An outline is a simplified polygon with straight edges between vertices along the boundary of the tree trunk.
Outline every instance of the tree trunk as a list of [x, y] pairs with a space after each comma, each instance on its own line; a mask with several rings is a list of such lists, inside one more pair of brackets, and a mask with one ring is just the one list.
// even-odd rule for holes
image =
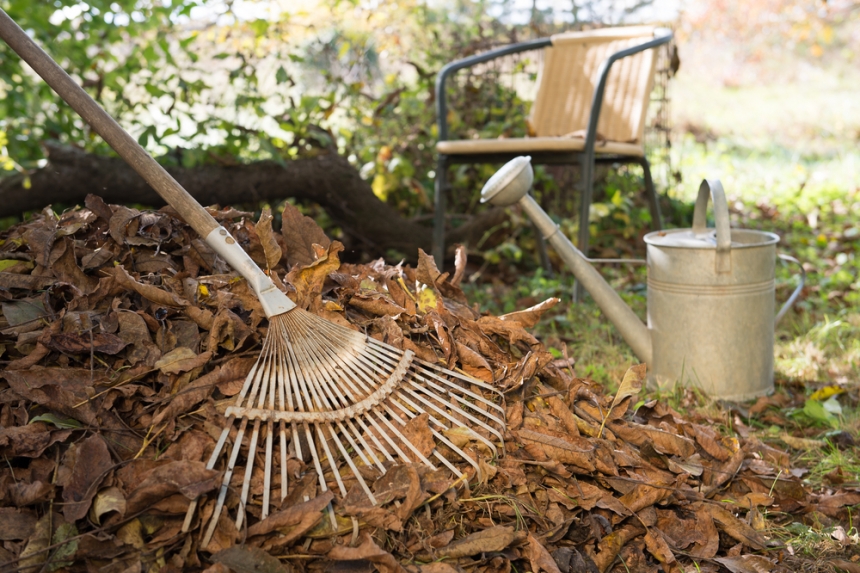
[[[356, 170], [340, 155], [331, 153], [281, 163], [267, 161], [231, 166], [210, 164], [192, 168], [171, 167], [166, 169], [188, 192], [204, 205], [217, 204], [222, 206], [266, 201], [274, 202], [288, 198], [313, 201], [320, 204], [357, 247], [379, 255], [392, 248], [411, 258], [416, 257], [418, 247], [430, 252], [432, 228], [402, 217], [394, 208], [378, 199]], [[8, 217], [56, 203], [81, 203], [89, 192], [98, 195], [108, 202], [124, 204], [132, 203], [159, 206], [165, 203], [146, 182], [121, 159], [88, 154], [78, 149], [47, 142], [48, 164], [31, 175], [29, 190], [23, 187], [23, 176], [14, 176], [0, 181], [0, 217]], [[496, 208], [481, 213], [448, 234], [448, 252], [454, 244], [475, 245], [487, 230], [504, 221], [504, 210]]]

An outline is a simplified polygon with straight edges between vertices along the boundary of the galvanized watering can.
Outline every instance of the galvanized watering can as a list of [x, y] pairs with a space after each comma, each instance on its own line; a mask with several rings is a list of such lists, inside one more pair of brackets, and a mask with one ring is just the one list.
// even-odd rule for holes
[[[731, 400], [744, 400], [767, 394], [773, 390], [774, 326], [797, 299], [803, 286], [805, 273], [801, 274], [799, 285], [774, 319], [776, 245], [780, 238], [773, 233], [730, 228], [728, 207], [724, 191], [718, 180], [704, 180], [699, 190], [692, 228], [653, 232], [646, 235], [648, 276], [647, 327], [614, 291], [584, 256], [563, 234], [542, 208], [527, 194], [533, 181], [533, 173], [529, 157], [518, 157], [507, 163], [487, 182], [482, 191], [482, 201], [502, 206], [518, 203], [593, 298], [606, 316], [613, 322], [639, 359], [649, 364], [649, 386], [662, 387], [677, 383], [696, 386], [712, 397]], [[716, 229], [706, 228], [706, 213], [709, 199], [713, 200]], [[801, 265], [794, 257], [778, 255], [783, 259]]]

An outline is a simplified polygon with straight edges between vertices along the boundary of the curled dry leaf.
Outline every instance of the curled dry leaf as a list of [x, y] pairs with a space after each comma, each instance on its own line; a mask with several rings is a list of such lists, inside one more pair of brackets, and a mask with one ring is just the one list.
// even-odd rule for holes
[[289, 267], [296, 265], [308, 266], [313, 263], [315, 259], [312, 244], [318, 244], [327, 249], [331, 242], [314, 220], [309, 217], [302, 215], [296, 207], [287, 202], [282, 213], [282, 235], [287, 248], [284, 254]]
[[276, 267], [280, 261], [282, 256], [282, 252], [272, 229], [272, 224], [273, 216], [269, 207], [265, 207], [262, 211], [259, 219], [255, 226], [256, 232], [259, 238], [264, 252], [267, 268], [272, 269]]

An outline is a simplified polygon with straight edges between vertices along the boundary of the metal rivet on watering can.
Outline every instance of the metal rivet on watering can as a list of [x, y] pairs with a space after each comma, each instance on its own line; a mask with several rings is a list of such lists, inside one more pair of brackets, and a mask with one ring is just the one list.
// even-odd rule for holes
[[[678, 382], [699, 387], [711, 397], [732, 400], [750, 399], [773, 391], [774, 283], [777, 235], [766, 232], [730, 228], [728, 206], [722, 186], [718, 180], [702, 181], [695, 208], [693, 228], [652, 232], [646, 235], [648, 271], [648, 323], [647, 328], [527, 193], [533, 178], [529, 158], [519, 157], [508, 163], [485, 186], [481, 199], [497, 205], [518, 203], [592, 296], [605, 315], [613, 322], [639, 359], [649, 364], [651, 386], [664, 386]], [[709, 199], [714, 203], [716, 229], [706, 228], [706, 213]], [[781, 317], [798, 296], [804, 281], [801, 275], [800, 284], [777, 316]], [[790, 257], [779, 255], [783, 259], [798, 262]]]

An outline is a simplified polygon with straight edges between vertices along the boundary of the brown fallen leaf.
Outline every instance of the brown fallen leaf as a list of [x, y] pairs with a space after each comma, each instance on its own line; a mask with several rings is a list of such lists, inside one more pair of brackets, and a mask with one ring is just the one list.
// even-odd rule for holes
[[524, 329], [520, 322], [512, 321], [507, 321], [497, 317], [489, 316], [482, 316], [477, 322], [479, 327], [484, 333], [498, 335], [508, 340], [512, 344], [522, 342], [530, 346], [535, 346], [539, 344], [538, 340]]
[[707, 559], [715, 556], [719, 549], [719, 534], [710, 515], [703, 507], [699, 507], [695, 512], [685, 508], [657, 509], [657, 526], [665, 537], [669, 538], [673, 547], [684, 551], [693, 557]]
[[259, 238], [264, 252], [267, 268], [272, 270], [280, 261], [282, 256], [282, 252], [275, 237], [272, 227], [273, 216], [269, 207], [265, 207], [262, 211], [259, 219], [255, 226], [255, 229]]
[[656, 451], [667, 454], [676, 455], [687, 459], [695, 453], [695, 445], [693, 441], [683, 436], [665, 431], [656, 427], [626, 422], [614, 422], [610, 424], [610, 428], [618, 437], [635, 445], [640, 446], [646, 443], [650, 443]]
[[265, 519], [255, 524], [248, 529], [248, 538], [267, 534], [277, 529], [282, 535], [277, 538], [277, 545], [287, 545], [302, 536], [321, 520], [323, 511], [333, 499], [333, 493], [329, 490], [305, 502], [294, 505], [272, 514]]
[[769, 573], [774, 570], [775, 563], [768, 558], [758, 555], [743, 555], [735, 557], [718, 557], [714, 559], [728, 569], [733, 573]]
[[282, 213], [282, 234], [287, 248], [284, 254], [288, 266], [292, 267], [296, 265], [306, 266], [313, 263], [315, 259], [312, 244], [318, 244], [325, 248], [329, 247], [331, 241], [312, 218], [302, 215], [296, 207], [287, 202]]
[[51, 544], [52, 532], [52, 515], [48, 513], [38, 520], [34, 527], [33, 533], [29, 537], [26, 545], [19, 555], [17, 566], [19, 570], [25, 573], [36, 573], [41, 565], [48, 559], [48, 553], [44, 550]]
[[656, 529], [649, 529], [646, 533], [644, 537], [645, 542], [648, 552], [652, 555], [669, 571], [674, 573], [683, 571], [678, 565], [674, 554], [668, 545], [661, 532]]
[[627, 524], [602, 538], [598, 544], [598, 549], [596, 554], [593, 559], [600, 573], [605, 573], [615, 560], [622, 548], [632, 539], [645, 533], [645, 529], [639, 525], [635, 524]]
[[66, 455], [74, 458], [71, 470], [71, 474], [63, 489], [63, 513], [66, 519], [71, 522], [77, 521], [87, 515], [93, 498], [97, 494], [99, 486], [106, 477], [113, 464], [107, 446], [101, 436], [96, 434], [89, 437], [78, 444], [74, 450], [70, 450]]
[[179, 492], [188, 499], [192, 500], [220, 486], [220, 471], [206, 469], [204, 462], [188, 461], [173, 461], [158, 467], [151, 471], [139, 486], [131, 492], [127, 499], [127, 514], [135, 514], [158, 501]]
[[125, 497], [120, 489], [116, 486], [112, 486], [101, 491], [93, 499], [89, 514], [90, 519], [98, 525], [100, 525], [102, 516], [110, 513], [115, 512], [122, 516], [126, 511], [126, 502]]
[[720, 529], [734, 539], [753, 549], [762, 550], [766, 549], [766, 542], [760, 533], [756, 531], [749, 525], [739, 519], [720, 505], [713, 503], [706, 504], [693, 504], [694, 510], [703, 506]]
[[127, 346], [126, 342], [114, 334], [98, 332], [74, 333], [63, 333], [51, 334], [46, 332], [39, 340], [44, 346], [54, 351], [70, 354], [77, 354], [94, 352], [111, 355], [116, 355]]
[[28, 539], [33, 532], [37, 521], [37, 517], [34, 511], [23, 509], [19, 509], [8, 507], [0, 507], [0, 541], [7, 541]]
[[547, 573], [562, 573], [555, 561], [545, 547], [533, 535], [529, 534], [527, 538], [528, 542], [525, 548], [524, 553], [530, 563], [533, 573], [537, 573], [540, 571]]
[[0, 452], [8, 458], [21, 457], [37, 458], [43, 454], [46, 449], [54, 443], [63, 441], [69, 437], [71, 430], [52, 431], [45, 423], [37, 422], [23, 426], [14, 426], [6, 428], [0, 428]]
[[262, 549], [237, 546], [225, 549], [214, 554], [211, 558], [214, 561], [227, 567], [235, 573], [284, 573], [286, 570], [279, 560]]
[[611, 404], [608, 410], [601, 421], [601, 425], [598, 431], [598, 439], [602, 436], [605, 425], [611, 414], [613, 409], [624, 399], [638, 394], [641, 390], [643, 381], [645, 380], [647, 366], [643, 363], [629, 368], [626, 372]]
[[406, 312], [406, 309], [398, 305], [391, 299], [380, 293], [374, 294], [358, 294], [352, 297], [349, 301], [350, 305], [370, 313], [377, 316], [390, 316], [395, 317]]
[[567, 440], [562, 438], [531, 430], [521, 429], [516, 431], [516, 435], [524, 444], [534, 443], [551, 458], [574, 465], [583, 472], [593, 472], [595, 468], [592, 452], [578, 448]]
[[356, 561], [363, 560], [368, 561], [374, 564], [380, 573], [406, 573], [405, 569], [401, 566], [393, 555], [378, 546], [373, 540], [368, 533], [364, 532], [359, 535], [359, 543], [357, 547], [349, 547], [342, 545], [336, 545], [326, 554], [326, 558], [335, 561]]
[[[403, 427], [402, 432], [412, 445], [422, 453], [425, 457], [430, 455], [436, 446], [435, 441], [429, 423], [429, 414], [425, 412], [413, 418]], [[414, 461], [420, 462], [414, 452], [407, 450]]]
[[459, 286], [465, 274], [467, 259], [467, 248], [463, 245], [457, 245], [455, 251], [455, 271], [450, 281], [453, 286]]
[[[435, 551], [432, 557], [428, 556], [423, 559], [457, 559], [486, 553], [502, 551], [515, 541], [515, 536], [513, 528], [509, 526], [494, 526], [471, 534]], [[416, 556], [422, 559], [424, 554]]]
[[502, 315], [498, 318], [505, 321], [516, 322], [527, 328], [533, 328], [541, 318], [543, 314], [554, 307], [560, 302], [560, 298], [552, 297], [529, 308]]
[[113, 277], [120, 285], [136, 292], [148, 300], [157, 304], [170, 307], [180, 307], [190, 306], [189, 302], [172, 293], [157, 287], [153, 285], [142, 283], [135, 279], [120, 265], [114, 268]]
[[396, 500], [403, 500], [394, 512], [402, 522], [406, 520], [416, 508], [420, 506], [430, 495], [423, 490], [418, 470], [423, 466], [416, 464], [405, 464], [395, 466], [390, 469], [373, 484], [374, 495], [380, 505], [385, 505]]
[[58, 246], [62, 245], [63, 253], [50, 267], [53, 274], [60, 280], [74, 286], [83, 294], [90, 294], [94, 292], [98, 286], [99, 281], [96, 277], [89, 276], [78, 266], [74, 251], [74, 241], [65, 237], [62, 241], [57, 243]]
[[199, 355], [189, 348], [180, 346], [163, 355], [153, 366], [165, 374], [175, 374], [192, 370], [203, 366], [211, 360], [213, 354], [210, 350]]
[[323, 286], [329, 274], [340, 268], [339, 254], [344, 248], [340, 242], [336, 241], [330, 243], [326, 249], [317, 259], [306, 265], [295, 267], [288, 273], [286, 280], [296, 289], [295, 300], [296, 304], [303, 308], [308, 308], [315, 299], [321, 298]]

